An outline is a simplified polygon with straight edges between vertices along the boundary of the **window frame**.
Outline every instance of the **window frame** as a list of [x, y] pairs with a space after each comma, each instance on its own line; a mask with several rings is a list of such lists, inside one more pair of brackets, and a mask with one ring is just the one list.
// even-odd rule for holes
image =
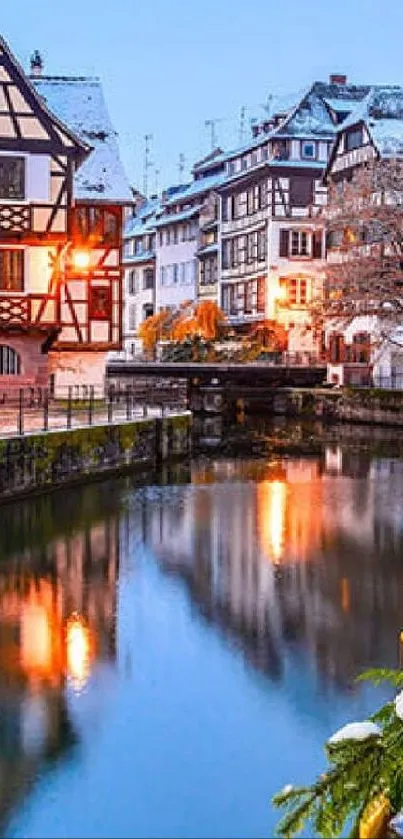
[[[301, 149], [300, 153], [301, 159], [310, 160], [317, 160], [317, 143], [313, 140], [301, 140]], [[313, 152], [312, 154], [307, 154], [305, 151], [305, 147], [311, 147]]]
[[[11, 247], [0, 247], [0, 293], [20, 294], [25, 292], [25, 252], [23, 248]], [[18, 255], [17, 263], [18, 261], [21, 273], [17, 287], [9, 286], [11, 287], [3, 287], [2, 281], [3, 265], [3, 254], [13, 254]], [[9, 273], [12, 274], [12, 269]]]
[[3, 376], [17, 376], [21, 375], [22, 369], [21, 356], [11, 345], [0, 343], [0, 378]]
[[0, 203], [4, 202], [9, 203], [23, 202], [27, 201], [27, 176], [26, 155], [20, 154], [7, 154], [1, 151], [0, 156], [0, 173], [2, 162], [19, 161], [22, 165], [22, 194], [2, 196], [1, 193], [1, 176], [0, 179]]

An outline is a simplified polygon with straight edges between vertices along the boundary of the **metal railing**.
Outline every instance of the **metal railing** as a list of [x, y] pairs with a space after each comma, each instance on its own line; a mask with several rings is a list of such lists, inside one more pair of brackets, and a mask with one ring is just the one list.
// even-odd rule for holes
[[63, 430], [95, 425], [129, 422], [135, 419], [169, 415], [187, 410], [186, 400], [179, 401], [176, 393], [169, 388], [146, 392], [129, 385], [111, 385], [106, 388], [93, 386], [73, 386], [66, 388], [64, 393], [59, 390], [56, 399], [47, 388], [22, 388], [18, 391], [0, 393], [0, 439], [13, 436], [22, 436], [29, 433]]
[[399, 375], [393, 375], [387, 376], [374, 374], [372, 384], [369, 386], [376, 388], [382, 389], [397, 390], [403, 390], [403, 373]]

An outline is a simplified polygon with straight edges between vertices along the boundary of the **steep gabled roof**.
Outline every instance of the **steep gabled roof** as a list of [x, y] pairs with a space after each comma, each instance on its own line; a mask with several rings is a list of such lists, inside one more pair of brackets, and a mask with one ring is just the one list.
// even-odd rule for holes
[[365, 100], [359, 114], [355, 114], [365, 123], [375, 147], [381, 157], [403, 156], [403, 88], [398, 86], [377, 86], [372, 88]]
[[42, 76], [31, 78], [37, 92], [50, 109], [55, 113], [85, 142], [92, 146], [92, 153], [77, 173], [75, 179], [75, 195], [78, 200], [87, 200], [101, 202], [132, 204], [133, 195], [120, 158], [117, 135], [111, 123], [104, 97], [100, 80], [92, 77], [70, 77]]
[[325, 178], [329, 175], [335, 158], [342, 134], [348, 129], [352, 129], [365, 124], [375, 150], [381, 158], [403, 157], [403, 88], [399, 86], [385, 86], [379, 85], [369, 88], [366, 96], [357, 106], [346, 120], [340, 125], [334, 146], [326, 169]]
[[[2, 109], [9, 112], [7, 131], [3, 138], [3, 146], [6, 139], [9, 145], [14, 142], [22, 148], [24, 143], [37, 138], [42, 142], [48, 140], [55, 146], [60, 146], [60, 151], [73, 155], [78, 163], [83, 160], [91, 152], [91, 144], [87, 142], [50, 110], [40, 96], [9, 47], [5, 40], [0, 35], [0, 89], [2, 105]], [[33, 125], [32, 121], [36, 120], [37, 128]]]
[[299, 102], [274, 132], [279, 137], [290, 137], [299, 136], [308, 138], [315, 137], [332, 138], [338, 130], [338, 126], [332, 115], [332, 111], [339, 114], [348, 114], [368, 93], [369, 87], [347, 84], [338, 84], [322, 82], [314, 82], [302, 97]]

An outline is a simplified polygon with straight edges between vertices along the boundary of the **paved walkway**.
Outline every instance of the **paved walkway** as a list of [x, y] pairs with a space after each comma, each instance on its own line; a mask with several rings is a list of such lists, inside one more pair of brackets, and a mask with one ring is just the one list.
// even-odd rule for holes
[[[88, 408], [82, 409], [73, 409], [71, 419], [71, 428], [87, 427], [91, 425], [109, 425], [108, 407], [99, 405], [94, 407], [91, 421]], [[145, 412], [142, 406], [135, 406], [129, 410], [129, 416], [125, 405], [113, 405], [112, 424], [127, 422], [146, 417], [154, 417], [161, 416], [161, 406], [148, 406]], [[0, 406], [0, 439], [19, 435], [19, 412], [16, 406], [8, 407]], [[44, 408], [34, 408], [24, 407], [23, 434], [33, 433], [44, 430], [45, 426]], [[49, 405], [48, 431], [63, 430], [69, 427], [68, 422], [67, 411], [65, 407], [61, 408], [55, 405]], [[169, 415], [186, 412], [181, 408], [175, 409], [164, 407], [164, 415]]]

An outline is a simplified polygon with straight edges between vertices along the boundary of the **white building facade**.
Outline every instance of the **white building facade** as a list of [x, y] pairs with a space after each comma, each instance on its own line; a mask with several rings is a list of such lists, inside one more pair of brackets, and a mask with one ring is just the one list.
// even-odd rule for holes
[[123, 258], [124, 270], [123, 321], [123, 345], [122, 352], [118, 357], [129, 360], [142, 354], [142, 342], [138, 334], [139, 328], [144, 321], [155, 314], [156, 308], [155, 296], [156, 284], [156, 215], [161, 203], [158, 197], [143, 201], [136, 209], [136, 215], [126, 222], [124, 236], [124, 254]]
[[224, 180], [223, 165], [221, 161], [212, 173], [197, 173], [193, 182], [185, 187], [174, 188], [163, 196], [163, 206], [156, 223], [157, 237], [156, 282], [156, 311], [167, 308], [174, 309], [189, 301], [195, 301], [198, 297], [200, 270], [199, 252], [203, 250], [200, 230], [201, 220], [204, 225], [206, 211], [211, 206], [212, 196], [216, 187]]
[[274, 114], [261, 125], [255, 127], [255, 138], [249, 145], [226, 157], [226, 180], [218, 189], [221, 198], [220, 227], [219, 302], [236, 330], [246, 335], [258, 325], [283, 329], [282, 347], [305, 362], [320, 352], [321, 337], [312, 327], [311, 306], [321, 296], [324, 276], [325, 244], [323, 222], [318, 215], [326, 203], [327, 191], [322, 179], [339, 120], [348, 115], [353, 105], [362, 99], [367, 89], [347, 84], [345, 77], [331, 77], [329, 83], [314, 83], [306, 95], [287, 113]]

